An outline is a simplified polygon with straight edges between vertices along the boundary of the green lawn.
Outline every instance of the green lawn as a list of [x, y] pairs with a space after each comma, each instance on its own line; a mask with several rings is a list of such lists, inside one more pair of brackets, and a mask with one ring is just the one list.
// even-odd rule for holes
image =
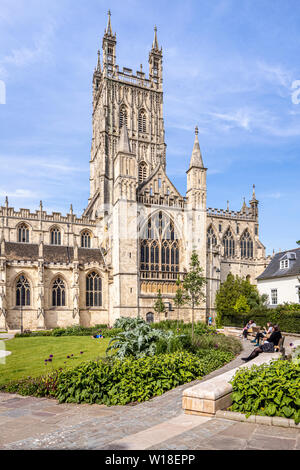
[[[12, 354], [6, 357], [5, 364], [0, 361], [0, 385], [6, 384], [12, 380], [17, 380], [29, 376], [34, 377], [42, 375], [46, 372], [50, 372], [56, 368], [74, 366], [84, 361], [97, 359], [105, 356], [105, 352], [110, 338], [98, 339], [94, 339], [88, 336], [68, 336], [54, 337], [39, 337], [17, 338], [5, 341], [6, 350], [11, 352]], [[52, 362], [45, 365], [45, 361], [51, 354], [53, 355]], [[82, 350], [83, 354], [79, 354]], [[70, 356], [69, 360], [66, 356]]]

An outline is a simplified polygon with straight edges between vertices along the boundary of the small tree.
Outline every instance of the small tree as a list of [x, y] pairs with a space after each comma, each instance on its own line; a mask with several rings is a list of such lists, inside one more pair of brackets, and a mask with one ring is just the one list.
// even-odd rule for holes
[[177, 288], [174, 299], [174, 303], [177, 308], [177, 330], [178, 332], [179, 320], [179, 311], [180, 307], [184, 305], [186, 301], [186, 298], [185, 293], [182, 287], [182, 284], [179, 278], [179, 276], [176, 282], [176, 284]]
[[300, 241], [299, 239], [296, 243], [300, 246]]
[[166, 308], [164, 303], [162, 299], [161, 291], [159, 289], [158, 292], [157, 299], [154, 305], [154, 309], [157, 313], [160, 321], [160, 317], [161, 313], [164, 313]]
[[203, 275], [203, 270], [200, 265], [198, 255], [194, 250], [191, 255], [190, 266], [190, 271], [186, 275], [183, 282], [183, 287], [186, 293], [187, 300], [191, 301], [192, 307], [192, 340], [194, 337], [194, 310], [196, 305], [199, 305], [200, 301], [206, 296], [202, 290], [207, 281]]

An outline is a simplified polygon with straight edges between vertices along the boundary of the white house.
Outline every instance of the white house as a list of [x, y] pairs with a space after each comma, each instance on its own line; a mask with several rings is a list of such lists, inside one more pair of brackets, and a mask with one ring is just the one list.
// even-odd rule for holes
[[300, 248], [296, 248], [291, 250], [275, 254], [271, 262], [262, 274], [257, 277], [257, 286], [260, 294], [267, 294], [269, 297], [269, 302], [270, 306], [276, 306], [283, 303], [300, 303]]

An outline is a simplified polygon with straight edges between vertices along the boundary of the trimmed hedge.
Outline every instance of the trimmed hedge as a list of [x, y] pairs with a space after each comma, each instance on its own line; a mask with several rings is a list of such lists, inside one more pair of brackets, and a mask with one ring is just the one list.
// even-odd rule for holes
[[17, 333], [14, 337], [27, 337], [50, 336], [56, 336], [54, 337], [63, 336], [92, 336], [101, 331], [101, 334], [105, 337], [111, 337], [117, 334], [122, 331], [120, 328], [108, 328], [107, 325], [96, 325], [92, 327], [85, 327], [74, 325], [76, 326], [72, 326], [64, 328], [56, 328], [52, 330], [43, 330], [31, 332]]
[[263, 311], [259, 311], [253, 310], [246, 314], [240, 314], [232, 313], [224, 314], [222, 320], [223, 326], [244, 327], [249, 320], [249, 319], [254, 320], [257, 325], [262, 326], [266, 326], [267, 322], [271, 322], [279, 325], [281, 331], [288, 333], [300, 333], [300, 310], [295, 312], [290, 310], [286, 310], [282, 308], [277, 308], [275, 309], [264, 309]]

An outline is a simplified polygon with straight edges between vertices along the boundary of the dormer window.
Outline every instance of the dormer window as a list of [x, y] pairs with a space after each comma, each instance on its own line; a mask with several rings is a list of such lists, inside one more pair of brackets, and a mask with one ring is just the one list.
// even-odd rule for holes
[[289, 268], [289, 260], [287, 259], [283, 259], [285, 260], [281, 260], [280, 263], [280, 269], [285, 269]]

